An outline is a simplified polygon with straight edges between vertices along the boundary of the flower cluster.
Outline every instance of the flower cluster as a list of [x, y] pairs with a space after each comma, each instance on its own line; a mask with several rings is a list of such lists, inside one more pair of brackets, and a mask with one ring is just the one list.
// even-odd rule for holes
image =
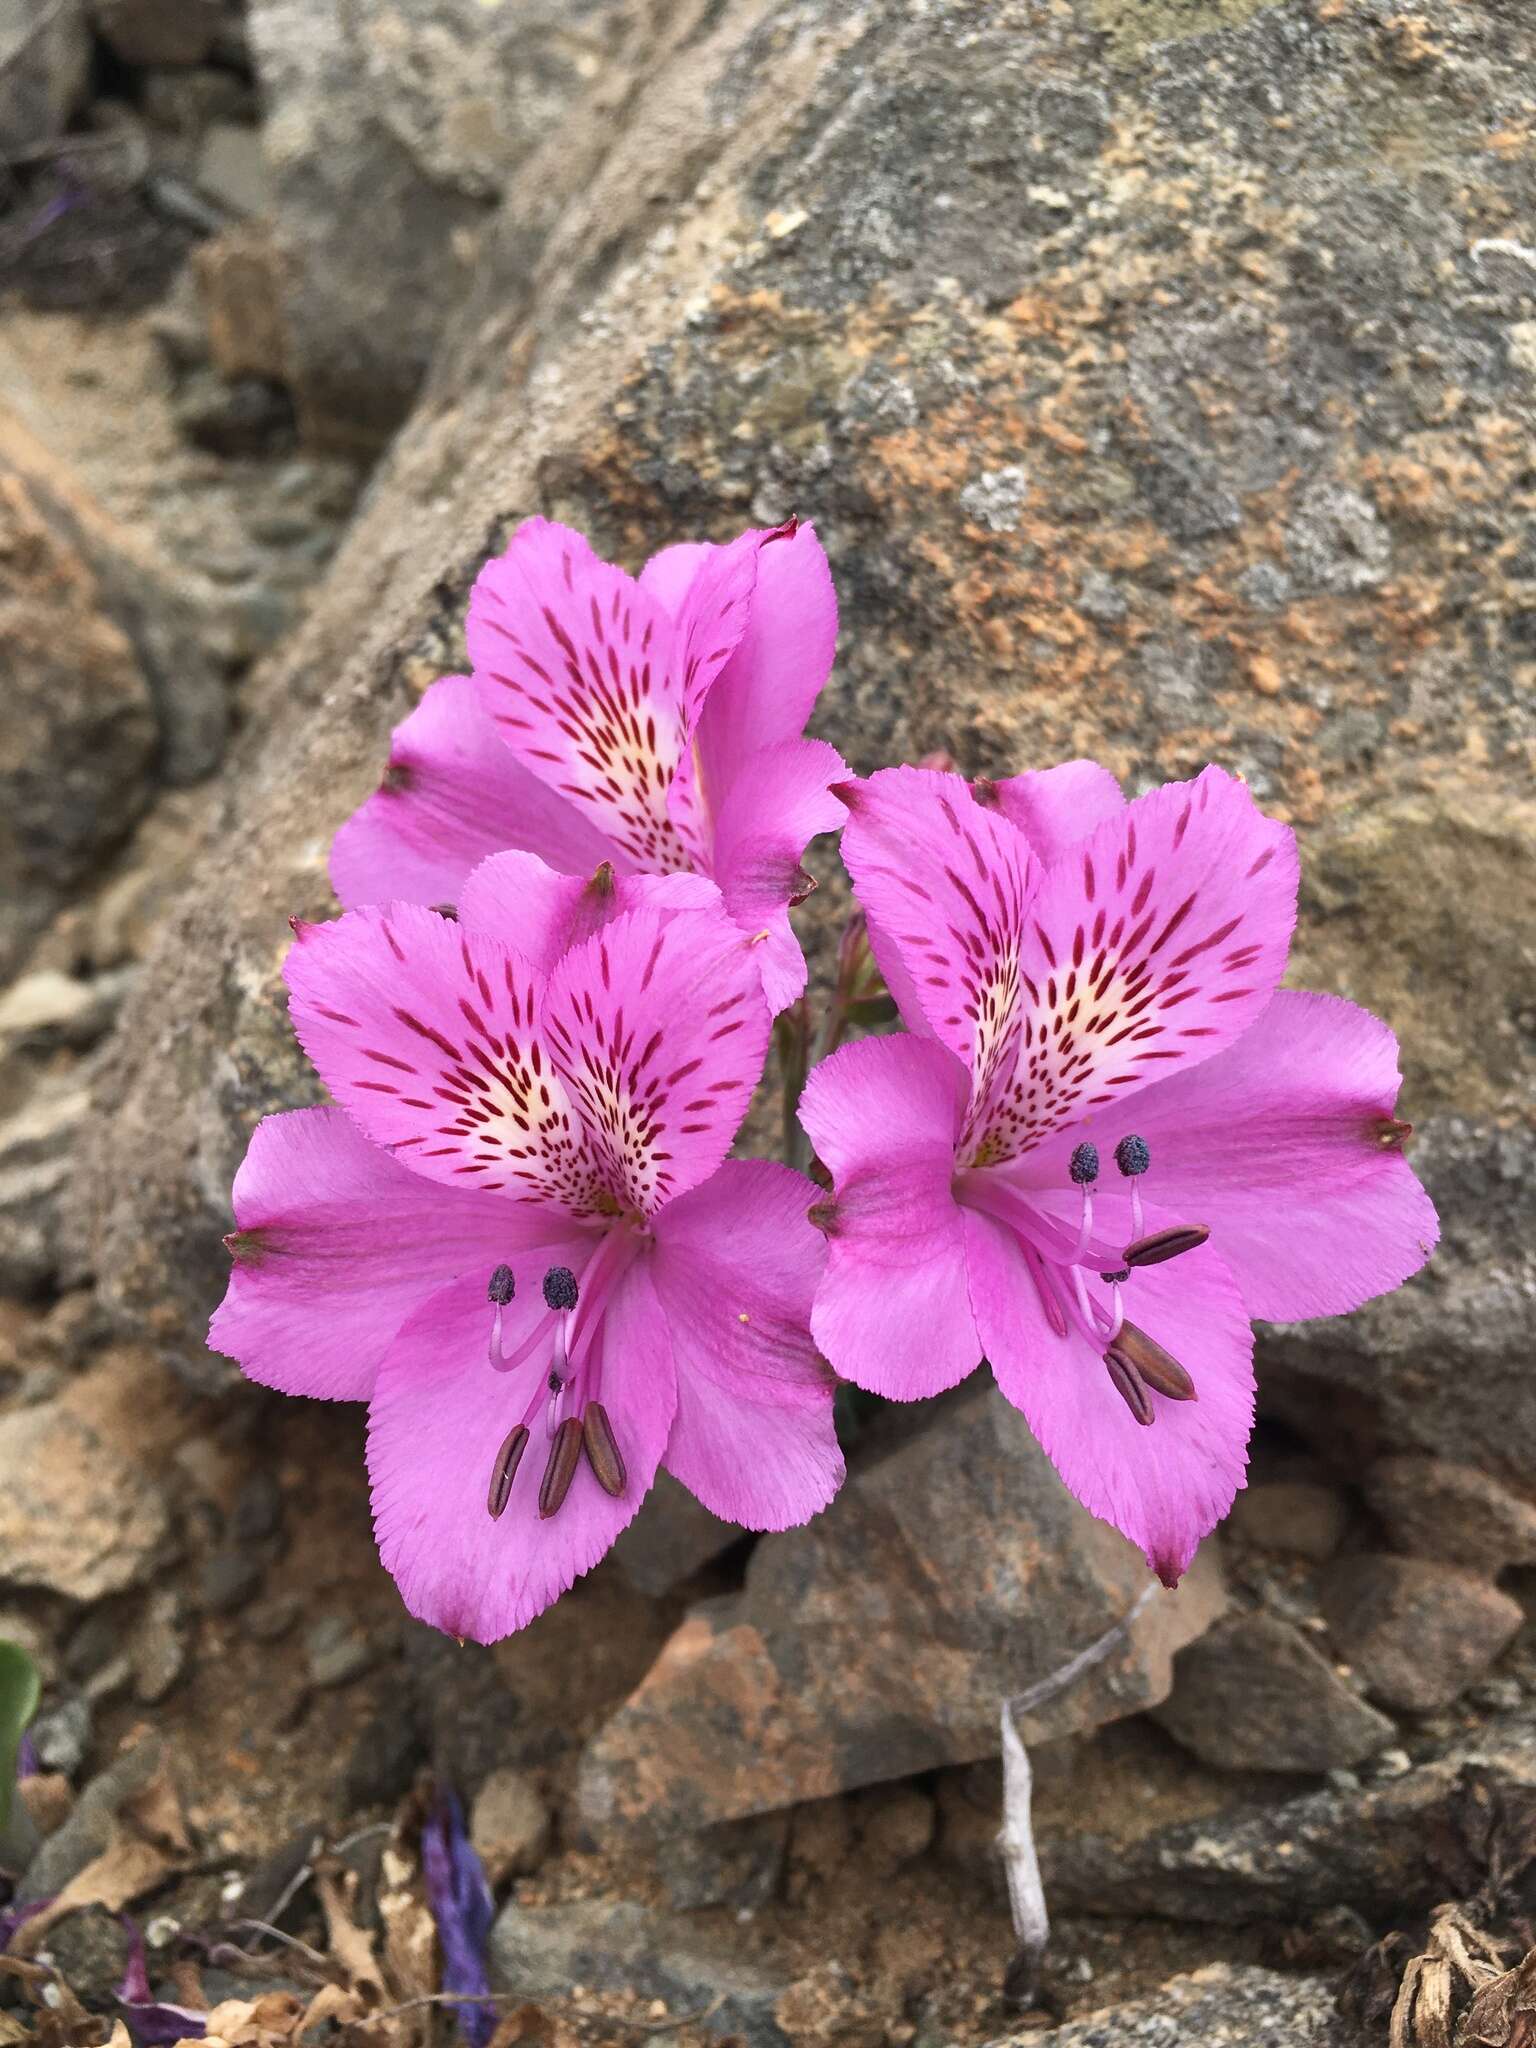
[[[1433, 1249], [1435, 1212], [1402, 1156], [1396, 1044], [1388, 1028], [1347, 1002], [1280, 990], [1297, 902], [1294, 839], [1219, 768], [1128, 801], [1107, 771], [1085, 761], [976, 784], [937, 769], [887, 768], [860, 782], [804, 727], [832, 664], [837, 610], [815, 532], [797, 524], [664, 551], [633, 580], [560, 525], [532, 519], [476, 581], [467, 622], [472, 674], [439, 681], [396, 732], [382, 785], [336, 836], [330, 872], [344, 915], [297, 931], [286, 969], [295, 1031], [336, 1104], [266, 1118], [234, 1183], [233, 1275], [209, 1337], [256, 1381], [296, 1394], [369, 1403], [368, 1460], [379, 1549], [412, 1612], [456, 1635], [490, 1642], [527, 1623], [606, 1552], [664, 1465], [715, 1514], [752, 1529], [783, 1529], [824, 1508], [843, 1477], [832, 1411], [837, 1376], [898, 1401], [939, 1393], [986, 1362], [1079, 1499], [1130, 1537], [1171, 1585], [1241, 1485], [1253, 1410], [1252, 1321], [1338, 1314], [1403, 1281]], [[808, 1076], [799, 1109], [821, 1176], [728, 1156], [764, 1069], [774, 1017], [805, 1000], [806, 967], [787, 913], [814, 885], [802, 864], [809, 840], [839, 827], [866, 943], [905, 1029], [833, 1050]]]

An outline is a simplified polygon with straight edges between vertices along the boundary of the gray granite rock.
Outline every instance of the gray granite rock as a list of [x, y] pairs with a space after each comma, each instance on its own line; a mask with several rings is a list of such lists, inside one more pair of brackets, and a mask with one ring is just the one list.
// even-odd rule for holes
[[1315, 1773], [1353, 1765], [1395, 1739], [1396, 1724], [1362, 1700], [1297, 1628], [1273, 1614], [1253, 1613], [1228, 1617], [1177, 1655], [1171, 1696], [1152, 1712], [1159, 1724], [1202, 1761], [1223, 1769]]
[[506, 1905], [493, 1926], [487, 1953], [491, 1976], [496, 1986], [531, 1999], [570, 1999], [577, 1984], [589, 1991], [633, 1994], [637, 2001], [663, 2000], [676, 2016], [695, 2018], [710, 2036], [739, 2040], [747, 2048], [788, 2048], [789, 2038], [775, 2019], [775, 2007], [789, 1982], [702, 1935], [697, 1926], [628, 1902], [579, 1901], [547, 1906]]
[[1154, 1994], [1042, 2031], [1035, 2029], [996, 2039], [988, 2048], [1171, 2048], [1175, 2042], [1182, 2048], [1355, 2048], [1336, 2012], [1333, 1989], [1327, 1979], [1246, 1965], [1216, 1964], [1173, 1979]]
[[[930, 1430], [903, 1423], [883, 1449], [870, 1445], [831, 1506], [806, 1527], [763, 1538], [753, 1553], [742, 1594], [703, 1603], [689, 1614], [636, 1691], [586, 1749], [580, 1781], [581, 1812], [595, 1832], [629, 1827], [663, 1837], [998, 1753], [1000, 1703], [1065, 1663], [1119, 1623], [1147, 1584], [1141, 1554], [1071, 1499], [1020, 1416], [994, 1388], [975, 1385], [948, 1402]], [[1172, 1682], [1172, 1654], [1207, 1629], [1226, 1601], [1217, 1555], [1208, 1545], [1176, 1593], [1157, 1592], [1125, 1639], [1071, 1687], [1024, 1719], [1027, 1740], [1098, 1726], [1164, 1699]]]
[[1322, 1578], [1322, 1603], [1332, 1642], [1376, 1697], [1388, 1705], [1423, 1713], [1449, 1705], [1465, 1688], [1484, 1675], [1526, 1618], [1519, 1602], [1470, 1570], [1427, 1561], [1364, 1554], [1339, 1559]]
[[9, 158], [51, 141], [62, 131], [85, 97], [90, 68], [90, 41], [83, 0], [0, 0], [0, 151]]

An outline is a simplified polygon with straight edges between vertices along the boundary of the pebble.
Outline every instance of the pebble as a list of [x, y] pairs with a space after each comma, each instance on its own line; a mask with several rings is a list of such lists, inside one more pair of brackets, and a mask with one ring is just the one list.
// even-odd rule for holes
[[305, 1644], [309, 1681], [315, 1687], [324, 1689], [345, 1686], [366, 1672], [376, 1660], [376, 1647], [340, 1616], [326, 1616], [312, 1626], [306, 1635]]
[[494, 1887], [508, 1878], [537, 1870], [544, 1860], [550, 1844], [553, 1817], [536, 1783], [524, 1772], [508, 1767], [493, 1771], [480, 1788], [471, 1811], [470, 1836]]
[[89, 1748], [92, 1731], [91, 1705], [82, 1695], [65, 1700], [36, 1717], [30, 1731], [37, 1758], [46, 1770], [56, 1771], [72, 1778], [80, 1770]]
[[202, 1605], [207, 1611], [220, 1614], [232, 1612], [250, 1602], [260, 1590], [264, 1572], [263, 1560], [245, 1548], [223, 1547], [205, 1559], [200, 1576], [200, 1596]]

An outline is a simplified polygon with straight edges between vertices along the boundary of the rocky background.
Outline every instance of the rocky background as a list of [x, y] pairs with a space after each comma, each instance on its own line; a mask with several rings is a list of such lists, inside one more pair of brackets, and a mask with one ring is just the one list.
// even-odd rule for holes
[[[133, 1923], [157, 1989], [219, 2009], [229, 2040], [290, 2040], [322, 1991], [359, 2039], [448, 2039], [416, 1857], [425, 1772], [462, 1793], [500, 1905], [489, 1947], [505, 2041], [900, 2044], [1386, 2041], [1442, 2042], [1481, 1988], [1469, 2042], [1526, 2040], [1504, 1972], [1536, 1941], [1536, 799], [1536, 20], [1522, 0], [4, 0], [0, 0], [0, 1632], [29, 1647], [47, 1679], [18, 1900], [95, 1899], [21, 1928], [0, 1968], [0, 2039], [103, 2040]], [[859, 768], [944, 747], [972, 774], [1092, 752], [1135, 785], [1223, 760], [1301, 832], [1306, 882], [1294, 979], [1369, 1003], [1403, 1038], [1415, 1161], [1442, 1206], [1444, 1246], [1418, 1282], [1352, 1320], [1264, 1332], [1253, 1482], [1178, 1596], [1157, 1595], [1113, 1653], [1024, 1725], [1055, 1942], [1036, 1983], [1007, 2000], [998, 1708], [1116, 1624], [1145, 1581], [1128, 1549], [1069, 1502], [1012, 1412], [983, 1390], [859, 1428], [846, 1492], [814, 1527], [753, 1545], [664, 1490], [604, 1567], [519, 1639], [465, 1650], [406, 1621], [370, 1543], [358, 1415], [259, 1396], [201, 1341], [224, 1280], [228, 1184], [256, 1119], [315, 1094], [288, 1032], [279, 974], [289, 915], [326, 916], [328, 837], [379, 776], [389, 728], [461, 653], [463, 603], [477, 565], [530, 512], [572, 520], [619, 560], [794, 513], [817, 520], [843, 594], [843, 651], [817, 723]], [[802, 913], [824, 971], [837, 892]]]

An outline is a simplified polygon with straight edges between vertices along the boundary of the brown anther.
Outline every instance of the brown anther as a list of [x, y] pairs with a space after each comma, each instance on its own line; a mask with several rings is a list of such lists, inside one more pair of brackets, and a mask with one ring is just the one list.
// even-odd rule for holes
[[601, 1403], [593, 1402], [587, 1406], [582, 1423], [584, 1444], [588, 1460], [600, 1486], [612, 1497], [621, 1497], [626, 1488], [626, 1471], [605, 1410]]
[[1147, 1267], [1163, 1263], [1199, 1247], [1208, 1240], [1210, 1233], [1206, 1226], [1175, 1226], [1145, 1237], [1126, 1247], [1122, 1257], [1127, 1268]]
[[583, 1444], [583, 1429], [581, 1420], [569, 1416], [557, 1429], [540, 1489], [538, 1507], [540, 1518], [551, 1518], [564, 1502], [579, 1463]]
[[970, 785], [973, 798], [982, 807], [995, 810], [1000, 808], [1001, 800], [1000, 791], [997, 783], [993, 778], [975, 778]]
[[1198, 1399], [1194, 1383], [1182, 1365], [1135, 1324], [1128, 1320], [1123, 1323], [1111, 1349], [1133, 1365], [1141, 1379], [1166, 1398], [1179, 1401]]
[[225, 1249], [237, 1264], [252, 1265], [262, 1258], [267, 1248], [263, 1232], [259, 1228], [246, 1230], [237, 1229], [225, 1235], [222, 1241]]
[[1411, 1122], [1394, 1118], [1380, 1118], [1375, 1121], [1373, 1127], [1375, 1141], [1382, 1150], [1402, 1150], [1414, 1127]]
[[442, 902], [430, 906], [436, 913], [448, 920], [458, 922], [458, 913], [456, 905], [450, 902]]
[[1104, 1360], [1110, 1379], [1137, 1423], [1143, 1426], [1151, 1426], [1156, 1418], [1147, 1389], [1133, 1365], [1118, 1350], [1111, 1348], [1105, 1355]]
[[501, 1445], [492, 1469], [487, 1498], [487, 1509], [492, 1519], [499, 1519], [507, 1506], [514, 1478], [529, 1439], [529, 1429], [519, 1424], [511, 1430]]
[[791, 885], [788, 901], [791, 906], [799, 906], [819, 887], [817, 878], [802, 866], [797, 868], [791, 878]]
[[413, 777], [412, 771], [408, 764], [391, 761], [384, 771], [379, 787], [381, 793], [400, 793], [412, 787]]
[[588, 884], [588, 892], [599, 899], [612, 896], [616, 888], [615, 870], [611, 861], [604, 860], [596, 868]]
[[816, 1228], [829, 1236], [836, 1235], [838, 1212], [838, 1204], [834, 1201], [814, 1203], [807, 1211], [807, 1220]]

